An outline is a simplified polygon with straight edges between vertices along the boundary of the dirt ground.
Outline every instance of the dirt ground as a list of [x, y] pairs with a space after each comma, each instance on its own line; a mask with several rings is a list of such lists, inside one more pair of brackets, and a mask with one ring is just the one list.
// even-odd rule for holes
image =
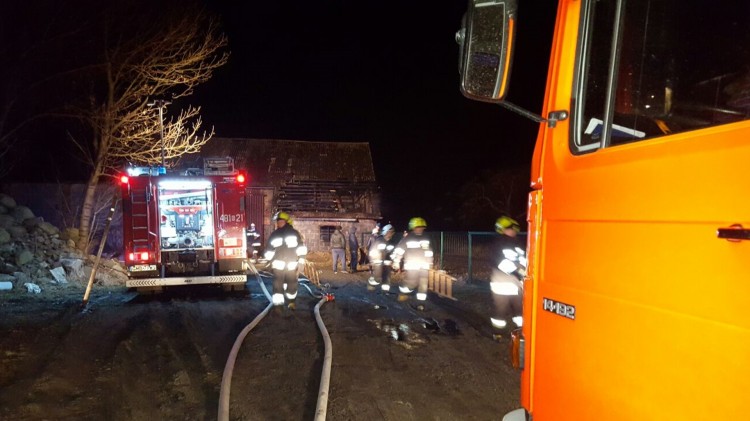
[[[141, 296], [123, 287], [95, 287], [88, 305], [82, 312], [83, 287], [71, 285], [37, 295], [19, 291], [0, 294], [0, 420], [217, 420], [221, 382], [227, 358], [238, 334], [269, 304], [256, 277], [249, 276], [246, 291], [228, 293], [209, 287], [178, 287], [155, 296]], [[454, 286], [455, 301], [430, 294], [425, 311], [416, 310], [415, 303], [397, 303], [395, 295], [366, 291], [367, 273], [335, 274], [323, 268], [320, 281], [336, 299], [321, 305], [320, 313], [332, 340], [332, 365], [326, 418], [330, 420], [496, 420], [518, 406], [519, 372], [510, 367], [507, 339], [494, 340], [488, 324], [490, 293], [486, 283], [457, 282]], [[324, 357], [324, 342], [313, 315], [321, 290], [313, 285], [300, 288], [297, 311], [271, 312], [247, 335], [238, 353], [231, 382], [229, 420], [314, 420]], [[271, 279], [261, 278], [269, 290]]]

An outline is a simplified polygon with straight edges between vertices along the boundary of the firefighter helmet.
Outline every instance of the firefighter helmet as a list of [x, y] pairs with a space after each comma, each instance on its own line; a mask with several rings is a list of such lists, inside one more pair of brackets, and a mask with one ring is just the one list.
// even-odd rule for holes
[[496, 220], [495, 225], [495, 229], [497, 232], [502, 234], [504, 229], [512, 229], [516, 231], [516, 232], [520, 232], [520, 224], [515, 220], [507, 216], [502, 216]]
[[426, 220], [420, 217], [415, 217], [411, 219], [410, 220], [408, 224], [409, 230], [412, 230], [419, 227], [424, 227], [425, 229], [427, 225]]
[[288, 224], [291, 220], [291, 216], [288, 213], [281, 211], [275, 213], [272, 220], [276, 221], [279, 220], [283, 220], [287, 222]]
[[393, 231], [393, 226], [390, 224], [386, 224], [382, 229], [382, 230], [381, 234], [384, 236], [389, 232]]

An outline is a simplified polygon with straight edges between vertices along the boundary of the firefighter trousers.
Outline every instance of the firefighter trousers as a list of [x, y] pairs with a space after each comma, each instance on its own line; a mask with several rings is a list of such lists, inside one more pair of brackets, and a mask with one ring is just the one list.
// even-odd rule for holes
[[402, 281], [401, 286], [405, 287], [411, 290], [417, 290], [418, 293], [422, 293], [426, 294], [428, 287], [428, 269], [409, 269], [404, 271], [404, 276]]
[[295, 300], [298, 290], [298, 272], [296, 268], [292, 270], [286, 269], [274, 269], [273, 272], [274, 276], [273, 281], [273, 294], [284, 294], [287, 300]]
[[371, 266], [373, 274], [373, 278], [379, 283], [386, 285], [390, 285], [390, 275], [392, 270], [390, 265], [385, 265], [381, 262], [382, 263], [373, 263]]

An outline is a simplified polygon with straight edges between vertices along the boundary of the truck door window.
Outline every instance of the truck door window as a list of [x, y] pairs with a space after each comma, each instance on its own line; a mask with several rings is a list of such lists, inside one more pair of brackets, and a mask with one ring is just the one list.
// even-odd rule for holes
[[[578, 153], [712, 126], [750, 119], [750, 30], [750, 3], [746, 0], [725, 0], [714, 2], [692, 0], [585, 0], [582, 10], [582, 27], [578, 50], [579, 57], [573, 103], [574, 151]], [[622, 14], [616, 14], [619, 6]]]

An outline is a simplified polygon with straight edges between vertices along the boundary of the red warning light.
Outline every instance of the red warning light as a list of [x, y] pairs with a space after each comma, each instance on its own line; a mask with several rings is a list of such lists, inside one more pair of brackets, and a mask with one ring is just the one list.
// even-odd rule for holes
[[127, 184], [129, 180], [129, 177], [125, 175], [124, 175], [120, 177], [120, 182], [123, 184]]
[[239, 183], [245, 183], [246, 178], [244, 174], [241, 173], [236, 176], [236, 181]]

